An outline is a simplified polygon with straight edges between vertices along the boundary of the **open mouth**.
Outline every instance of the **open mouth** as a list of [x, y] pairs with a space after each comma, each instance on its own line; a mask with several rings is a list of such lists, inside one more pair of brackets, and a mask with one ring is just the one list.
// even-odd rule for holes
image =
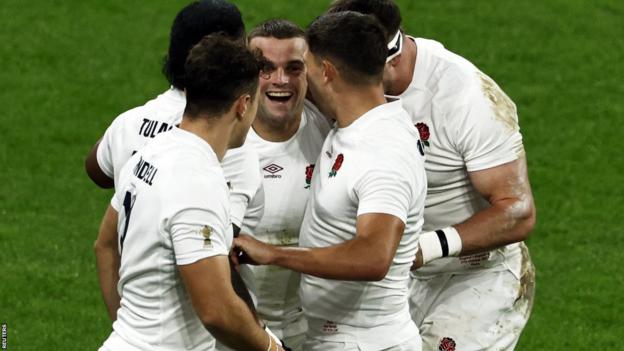
[[291, 92], [282, 92], [270, 91], [266, 93], [267, 98], [272, 101], [279, 102], [286, 102], [290, 100], [294, 94]]

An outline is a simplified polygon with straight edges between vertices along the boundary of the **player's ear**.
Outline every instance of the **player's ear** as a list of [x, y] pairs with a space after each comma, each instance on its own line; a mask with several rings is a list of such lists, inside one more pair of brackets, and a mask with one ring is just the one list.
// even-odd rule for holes
[[235, 102], [234, 107], [236, 111], [236, 117], [238, 120], [242, 120], [246, 114], [247, 110], [250, 106], [252, 102], [252, 99], [250, 94], [244, 94], [240, 96], [239, 96]]
[[400, 54], [396, 56], [386, 64], [393, 68], [396, 68], [400, 63], [402, 59], [402, 54]]
[[337, 76], [338, 72], [335, 66], [331, 61], [324, 59], [321, 62], [323, 81], [324, 83], [328, 83], [332, 81]]

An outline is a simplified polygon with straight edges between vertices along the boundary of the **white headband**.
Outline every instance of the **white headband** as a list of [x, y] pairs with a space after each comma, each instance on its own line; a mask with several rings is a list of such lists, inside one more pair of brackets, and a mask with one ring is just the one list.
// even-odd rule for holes
[[403, 40], [402, 35], [400, 29], [395, 35], [391, 41], [387, 44], [388, 51], [388, 55], [386, 59], [386, 62], [390, 62], [392, 59], [401, 54], [402, 50], [402, 44]]

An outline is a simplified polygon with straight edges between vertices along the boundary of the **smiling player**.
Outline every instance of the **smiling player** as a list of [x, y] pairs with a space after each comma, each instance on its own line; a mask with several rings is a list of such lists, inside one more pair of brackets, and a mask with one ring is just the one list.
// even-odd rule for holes
[[[258, 153], [262, 169], [265, 200], [264, 214], [254, 232], [255, 237], [267, 243], [283, 246], [297, 246], [299, 242], [299, 233], [309, 192], [311, 176], [326, 135], [331, 127], [330, 123], [305, 97], [307, 90], [306, 70], [303, 55], [307, 47], [303, 31], [294, 24], [284, 20], [269, 20], [259, 25], [249, 33], [249, 48], [260, 50], [268, 63], [261, 75], [258, 114], [249, 132], [245, 146], [254, 150]], [[298, 293], [300, 273], [277, 267], [247, 267], [243, 264], [242, 275], [254, 274], [258, 302], [257, 309], [259, 314], [269, 327], [294, 350], [300, 350], [306, 329]], [[249, 229], [243, 219], [242, 232], [249, 233]]]

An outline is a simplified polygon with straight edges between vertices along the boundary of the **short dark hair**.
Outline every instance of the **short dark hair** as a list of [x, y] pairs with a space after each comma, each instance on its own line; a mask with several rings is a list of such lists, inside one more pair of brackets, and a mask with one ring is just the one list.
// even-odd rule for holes
[[257, 56], [252, 53], [242, 41], [234, 41], [220, 34], [212, 34], [205, 37], [197, 44], [191, 50], [186, 61], [185, 69], [188, 74], [186, 81], [186, 98], [187, 102], [184, 115], [192, 118], [204, 113], [214, 116], [221, 115], [229, 110], [237, 98], [244, 94], [249, 94], [255, 100], [261, 64]]
[[305, 34], [303, 30], [293, 22], [283, 19], [269, 19], [259, 24], [250, 31], [248, 35], [248, 41], [256, 37], [270, 37], [278, 39], [305, 38]]
[[187, 56], [192, 47], [196, 44], [205, 36], [214, 33], [221, 33], [233, 39], [243, 39], [245, 35], [245, 29], [240, 12], [236, 6], [224, 0], [203, 0], [190, 3], [178, 13], [171, 28], [169, 49], [162, 70], [171, 85], [179, 89], [185, 89], [185, 64]]
[[384, 38], [384, 30], [374, 17], [350, 11], [321, 15], [311, 23], [306, 32], [306, 37], [310, 52], [318, 58], [327, 58], [334, 64], [345, 81], [355, 85], [362, 85], [375, 84], [381, 82], [388, 50]]
[[389, 41], [396, 33], [400, 29], [401, 21], [402, 21], [399, 7], [397, 5], [393, 0], [335, 0], [330, 6], [327, 13], [335, 13], [345, 11], [353, 11], [365, 14], [373, 15], [379, 21], [386, 31], [386, 41]]

